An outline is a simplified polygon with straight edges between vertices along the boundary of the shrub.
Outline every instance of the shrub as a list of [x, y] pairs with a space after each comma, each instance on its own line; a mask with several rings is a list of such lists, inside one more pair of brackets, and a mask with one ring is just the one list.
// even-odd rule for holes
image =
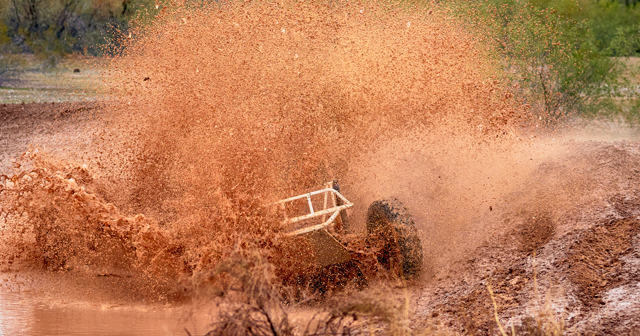
[[0, 1], [0, 8], [3, 30], [0, 26], [0, 40], [3, 46], [11, 45], [13, 52], [25, 52], [43, 54], [46, 58], [53, 54], [62, 55], [74, 52], [88, 52], [94, 55], [100, 55], [102, 51], [101, 45], [105, 45], [116, 33], [126, 31], [135, 17], [148, 7], [153, 7], [149, 0], [110, 0], [106, 1], [84, 0], [16, 0], [12, 1]]
[[[467, 19], [478, 33], [487, 37], [487, 42], [495, 46], [496, 58], [502, 63], [505, 74], [501, 75], [505, 83], [510, 84], [517, 96], [521, 97], [522, 103], [531, 106], [540, 124], [553, 124], [569, 116], [576, 115], [588, 116], [610, 114], [620, 110], [616, 100], [620, 93], [620, 78], [624, 67], [615, 60], [609, 57], [610, 50], [599, 47], [598, 40], [590, 28], [592, 23], [588, 20], [580, 18], [585, 14], [579, 3], [573, 0], [491, 0], [477, 4], [457, 3], [454, 10]], [[621, 30], [615, 43], [617, 50], [628, 47], [630, 33], [626, 30]]]

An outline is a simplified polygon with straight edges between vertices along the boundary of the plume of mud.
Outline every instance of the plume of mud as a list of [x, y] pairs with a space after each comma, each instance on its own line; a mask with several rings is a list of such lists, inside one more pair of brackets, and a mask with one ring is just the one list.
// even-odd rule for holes
[[4, 261], [18, 265], [27, 263], [50, 270], [72, 270], [94, 274], [111, 274], [115, 272], [130, 272], [140, 268], [150, 275], [167, 271], [161, 264], [168, 261], [179, 262], [170, 254], [180, 248], [173, 234], [155, 225], [143, 215], [127, 216], [95, 193], [96, 183], [86, 164], [80, 165], [56, 159], [40, 153], [38, 149], [31, 149], [14, 162], [14, 174], [10, 176], [3, 175], [3, 180], [0, 186], [0, 200], [3, 206], [2, 211], [3, 232], [0, 252]]
[[135, 149], [130, 167], [132, 182], [129, 201], [133, 201], [139, 210], [166, 213], [192, 212], [181, 200], [175, 208], [165, 203], [192, 195], [196, 209], [211, 204], [205, 194], [217, 189], [232, 199], [244, 193], [267, 199], [287, 195], [344, 174], [351, 158], [378, 147], [380, 142], [416, 126], [431, 125], [474, 136], [512, 133], [514, 125], [525, 114], [513, 107], [509, 95], [500, 93], [495, 82], [483, 76], [492, 64], [484, 60], [473, 39], [443, 13], [374, 2], [333, 2], [286, 2], [229, 3], [195, 9], [181, 6], [166, 9], [155, 24], [134, 35], [124, 57], [114, 59], [115, 72], [111, 76], [113, 91], [123, 104], [113, 108], [125, 122]]
[[10, 226], [17, 238], [5, 238], [5, 246], [12, 245], [45, 266], [56, 268], [99, 264], [137, 270], [154, 277], [200, 282], [231, 251], [259, 250], [278, 266], [282, 275], [310, 267], [302, 257], [309, 245], [281, 238], [281, 217], [268, 204], [331, 179], [345, 177], [358, 158], [374, 155], [393, 139], [415, 130], [444, 137], [462, 137], [471, 143], [488, 143], [505, 137], [515, 139], [527, 115], [495, 79], [487, 75], [494, 66], [474, 37], [436, 5], [426, 8], [372, 1], [304, 2], [288, 1], [224, 2], [196, 7], [176, 4], [164, 8], [153, 23], [123, 38], [124, 54], [112, 59], [112, 70], [104, 77], [116, 101], [104, 108], [111, 121], [106, 136], [97, 140], [91, 171], [29, 152], [22, 160], [29, 168], [20, 167], [2, 188], [6, 224], [13, 220], [23, 224]]

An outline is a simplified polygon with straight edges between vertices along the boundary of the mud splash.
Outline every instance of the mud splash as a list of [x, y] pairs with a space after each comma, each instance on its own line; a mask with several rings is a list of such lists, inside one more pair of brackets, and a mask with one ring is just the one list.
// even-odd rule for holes
[[231, 2], [197, 7], [182, 5], [166, 6], [153, 24], [124, 36], [125, 52], [112, 60], [112, 70], [104, 78], [115, 100], [103, 109], [110, 128], [95, 140], [96, 151], [87, 154], [88, 166], [58, 160], [30, 150], [16, 165], [16, 172], [2, 181], [4, 232], [3, 251], [9, 260], [18, 260], [51, 269], [138, 272], [153, 280], [153, 288], [176, 288], [175, 278], [184, 284], [206, 283], [214, 266], [232, 254], [257, 252], [285, 273], [288, 268], [305, 268], [296, 259], [295, 243], [281, 238], [280, 216], [267, 204], [333, 178], [347, 177], [356, 159], [372, 155], [396, 138], [416, 130], [473, 144], [511, 143], [521, 135], [518, 127], [528, 120], [528, 112], [502, 88], [499, 79], [488, 76], [494, 66], [474, 37], [436, 5], [429, 8], [379, 2], [266, 2], [252, 3]]
[[202, 193], [220, 186], [226, 195], [245, 193], [268, 198], [279, 197], [344, 174], [351, 159], [410, 128], [429, 125], [472, 136], [513, 134], [515, 124], [524, 115], [505, 94], [500, 93], [495, 82], [485, 76], [492, 64], [484, 60], [473, 39], [443, 13], [378, 3], [334, 3], [267, 2], [263, 3], [232, 3], [197, 10], [180, 7], [166, 10], [157, 24], [133, 35], [125, 56], [114, 60], [114, 69], [125, 69], [112, 73], [114, 95], [121, 97], [122, 106], [113, 107], [134, 139], [133, 161], [127, 171], [133, 173], [131, 197], [138, 209], [155, 212], [168, 199], [179, 199], [181, 194], [189, 193], [209, 204]]

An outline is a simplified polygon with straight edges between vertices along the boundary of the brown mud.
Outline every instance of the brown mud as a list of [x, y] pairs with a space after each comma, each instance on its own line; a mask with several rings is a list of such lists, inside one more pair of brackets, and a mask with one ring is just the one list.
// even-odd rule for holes
[[[369, 294], [392, 283], [388, 296], [409, 292], [413, 326], [436, 325], [447, 331], [469, 334], [496, 334], [493, 299], [501, 325], [526, 333], [564, 329], [574, 333], [630, 333], [638, 327], [638, 243], [640, 148], [637, 142], [573, 141], [571, 131], [552, 133], [536, 123], [535, 112], [511, 94], [489, 56], [490, 50], [441, 8], [412, 8], [376, 2], [305, 2], [283, 1], [216, 5], [194, 8], [176, 5], [162, 10], [157, 22], [122, 38], [127, 52], [113, 59], [104, 80], [111, 90], [112, 100], [100, 103], [3, 105], [0, 109], [0, 226], [0, 254], [5, 287], [10, 290], [40, 288], [86, 300], [126, 302], [182, 302], [195, 297], [223, 297], [220, 287], [239, 285], [270, 295], [262, 281], [283, 284], [308, 268], [309, 242], [283, 237], [282, 213], [269, 204], [338, 177], [344, 194], [357, 205], [349, 212], [354, 234], [363, 234], [367, 205], [380, 198], [397, 197], [412, 213], [424, 250], [423, 276], [407, 289], [392, 280], [370, 281]], [[314, 301], [308, 283], [299, 283], [295, 301]]]
[[638, 170], [640, 146], [634, 142], [570, 142], [566, 144], [567, 154], [539, 166], [531, 175], [526, 187], [495, 207], [501, 210], [502, 227], [470, 255], [457, 263], [456, 271], [442, 278], [437, 278], [417, 295], [417, 315], [438, 321], [458, 331], [473, 334], [495, 334], [499, 332], [493, 313], [494, 309], [487, 286], [491, 285], [502, 325], [509, 330], [513, 327], [517, 333], [532, 333], [538, 330], [562, 329], [572, 334], [633, 334], [640, 322], [637, 318], [639, 299], [635, 291], [639, 284], [638, 243], [640, 229], [638, 199]]

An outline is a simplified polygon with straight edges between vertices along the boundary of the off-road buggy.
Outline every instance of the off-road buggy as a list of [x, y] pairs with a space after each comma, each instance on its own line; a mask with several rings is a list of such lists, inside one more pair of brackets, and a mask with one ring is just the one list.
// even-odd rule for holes
[[[285, 215], [285, 224], [291, 229], [286, 235], [306, 237], [311, 244], [313, 252], [313, 264], [322, 282], [334, 283], [343, 281], [339, 279], [329, 280], [325, 278], [356, 278], [359, 282], [366, 281], [364, 274], [376, 272], [376, 268], [398, 278], [409, 279], [414, 278], [420, 274], [422, 268], [423, 256], [422, 246], [415, 223], [405, 207], [396, 198], [377, 200], [370, 205], [367, 212], [365, 236], [351, 234], [346, 209], [353, 207], [352, 203], [341, 194], [338, 182], [334, 180], [324, 184], [323, 188], [276, 202]], [[316, 285], [321, 291], [326, 284]], [[304, 259], [311, 256], [299, 256]], [[293, 213], [293, 217], [288, 216]]]

